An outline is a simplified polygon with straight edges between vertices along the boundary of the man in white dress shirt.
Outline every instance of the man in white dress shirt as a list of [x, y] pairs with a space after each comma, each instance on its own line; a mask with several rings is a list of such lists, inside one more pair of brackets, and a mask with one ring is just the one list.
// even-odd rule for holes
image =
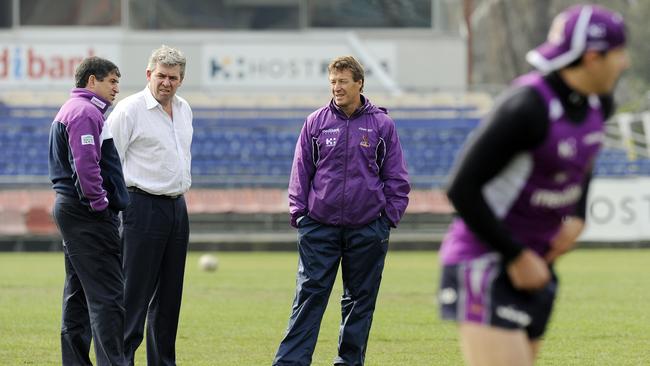
[[182, 294], [184, 271], [189, 235], [189, 223], [186, 204], [183, 194], [189, 190], [191, 183], [192, 112], [188, 102], [175, 94], [183, 82], [186, 63], [186, 57], [176, 49], [164, 45], [152, 52], [146, 71], [148, 83], [145, 89], [126, 98], [117, 104], [107, 121], [120, 157], [131, 202], [123, 214], [123, 230], [122, 237], [125, 284], [125, 322], [124, 347], [127, 360], [133, 365], [135, 353], [144, 338], [145, 318], [147, 325], [147, 359], [149, 365], [175, 365], [175, 345]]

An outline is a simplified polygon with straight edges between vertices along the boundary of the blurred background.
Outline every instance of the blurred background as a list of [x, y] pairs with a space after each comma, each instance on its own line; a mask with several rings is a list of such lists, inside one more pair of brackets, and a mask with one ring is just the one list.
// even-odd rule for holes
[[[187, 75], [179, 92], [194, 109], [193, 186], [187, 197], [191, 221], [191, 250], [292, 250], [295, 246], [295, 231], [289, 227], [286, 192], [295, 142], [306, 115], [330, 101], [326, 66], [333, 57], [350, 54], [360, 59], [366, 70], [365, 95], [376, 104], [387, 108], [398, 127], [413, 186], [411, 202], [401, 225], [390, 238], [394, 249], [436, 249], [454, 212], [444, 196], [444, 183], [456, 155], [469, 133], [489, 110], [495, 98], [515, 76], [530, 70], [523, 57], [527, 51], [543, 41], [554, 14], [579, 1], [559, 0], [87, 0], [0, 0], [0, 251], [59, 251], [62, 247], [50, 213], [54, 197], [47, 176], [47, 136], [52, 119], [74, 85], [74, 68], [84, 56], [97, 55], [113, 60], [122, 70], [120, 99], [140, 90], [146, 85], [145, 68], [151, 51], [163, 44], [178, 48], [188, 56]], [[645, 129], [650, 127], [650, 45], [647, 41], [650, 2], [639, 0], [606, 0], [594, 2], [620, 11], [627, 20], [632, 67], [624, 76], [617, 91], [618, 113], [607, 124], [607, 143], [598, 160], [589, 201], [589, 227], [582, 239], [587, 245], [646, 245], [650, 240], [650, 163]]]

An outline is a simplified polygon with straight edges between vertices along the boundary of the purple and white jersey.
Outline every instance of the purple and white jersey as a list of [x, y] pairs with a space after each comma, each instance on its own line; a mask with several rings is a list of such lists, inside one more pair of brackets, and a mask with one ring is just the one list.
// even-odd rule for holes
[[[539, 73], [530, 73], [515, 80], [515, 85], [532, 87], [542, 96], [548, 112], [549, 128], [545, 139], [541, 144], [532, 149], [524, 151], [513, 157], [505, 168], [482, 188], [483, 195], [492, 212], [504, 225], [516, 241], [522, 243], [542, 256], [549, 250], [549, 242], [557, 232], [565, 216], [572, 214], [583, 193], [583, 184], [599, 150], [602, 142], [605, 117], [598, 97], [594, 95], [589, 97], [589, 110], [583, 121], [577, 123], [568, 119], [563, 106], [556, 94]], [[441, 247], [440, 256], [443, 264], [452, 264], [475, 258], [491, 250], [489, 246], [483, 244], [467, 226], [461, 218], [456, 218], [450, 227]]]

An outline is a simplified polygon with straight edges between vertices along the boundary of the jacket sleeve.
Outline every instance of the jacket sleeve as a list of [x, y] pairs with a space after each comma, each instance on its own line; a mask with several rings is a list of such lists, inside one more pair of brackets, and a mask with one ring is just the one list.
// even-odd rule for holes
[[101, 154], [101, 135], [104, 123], [103, 117], [92, 112], [87, 114], [83, 113], [73, 121], [68, 124], [68, 141], [74, 164], [74, 169], [77, 175], [78, 187], [76, 187], [80, 194], [89, 201], [90, 207], [93, 211], [104, 211], [108, 206], [107, 192], [103, 189], [103, 180], [101, 174], [100, 164]]
[[380, 173], [380, 177], [384, 184], [383, 192], [386, 200], [386, 205], [384, 212], [393, 227], [397, 226], [403, 215], [409, 202], [408, 195], [410, 191], [410, 183], [401, 145], [394, 122], [388, 117], [389, 122], [387, 132], [385, 136], [386, 152]]
[[291, 219], [290, 223], [292, 227], [297, 227], [296, 219], [308, 213], [308, 198], [311, 187], [311, 183], [316, 169], [313, 152], [312, 139], [310, 131], [310, 121], [309, 117], [303, 126], [296, 145], [288, 189], [289, 206]]

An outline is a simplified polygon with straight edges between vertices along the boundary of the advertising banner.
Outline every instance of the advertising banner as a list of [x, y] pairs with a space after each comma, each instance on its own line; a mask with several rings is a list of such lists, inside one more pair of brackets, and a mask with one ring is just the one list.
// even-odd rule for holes
[[120, 66], [118, 44], [109, 45], [103, 44], [100, 47], [82, 43], [76, 44], [30, 43], [16, 44], [0, 44], [0, 87], [6, 86], [10, 87], [23, 86], [36, 87], [61, 86], [74, 86], [74, 70], [82, 59], [89, 56], [96, 56], [105, 57]]
[[650, 177], [638, 177], [634, 178], [625, 178], [613, 179], [597, 178], [592, 181], [589, 192], [587, 212], [587, 226], [580, 239], [584, 241], [608, 241], [612, 242], [631, 241], [645, 241], [650, 240]]
[[[262, 88], [267, 91], [279, 88], [294, 87], [320, 87], [327, 91], [327, 66], [334, 57], [355, 54], [345, 43], [334, 41], [328, 43], [320, 42], [316, 44], [256, 43], [247, 43], [239, 45], [227, 45], [207, 44], [203, 46], [203, 85], [209, 87]], [[397, 67], [395, 45], [391, 42], [369, 42], [365, 43], [374, 60], [377, 60], [388, 76], [395, 77]], [[373, 81], [373, 70], [365, 65], [366, 81], [370, 80], [374, 87], [380, 87], [379, 82]]]

